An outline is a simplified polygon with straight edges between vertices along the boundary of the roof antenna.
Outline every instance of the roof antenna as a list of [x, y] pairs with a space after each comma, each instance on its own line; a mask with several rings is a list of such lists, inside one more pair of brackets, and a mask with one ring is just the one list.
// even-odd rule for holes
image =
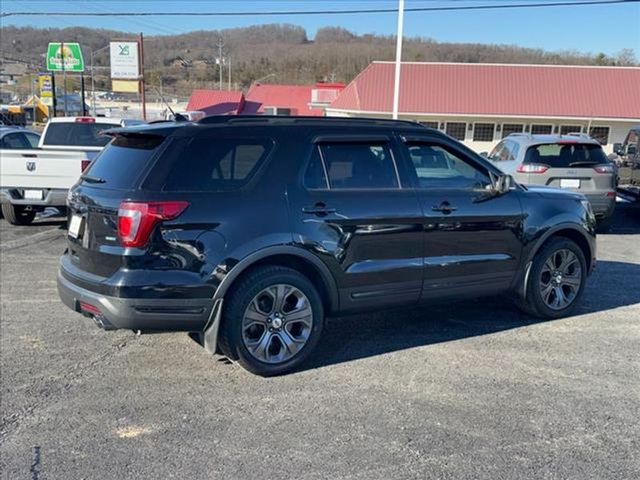
[[171, 107], [157, 88], [158, 87], [154, 87], [154, 89], [162, 101], [166, 106], [173, 116], [175, 121], [178, 122], [188, 121], [188, 119], [184, 116], [178, 113], [175, 113]]

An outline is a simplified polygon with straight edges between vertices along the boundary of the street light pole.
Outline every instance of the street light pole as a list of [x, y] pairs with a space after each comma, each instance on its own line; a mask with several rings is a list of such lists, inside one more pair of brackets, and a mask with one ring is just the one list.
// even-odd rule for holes
[[94, 69], [94, 55], [111, 47], [108, 45], [97, 50], [90, 50], [90, 64], [91, 78], [92, 100], [92, 104], [93, 116], [96, 116], [96, 103], [95, 92]]
[[399, 0], [398, 14], [397, 37], [395, 67], [394, 89], [393, 96], [393, 106], [392, 119], [398, 119], [399, 102], [400, 84], [401, 62], [402, 54], [403, 32], [404, 1], [405, 0]]

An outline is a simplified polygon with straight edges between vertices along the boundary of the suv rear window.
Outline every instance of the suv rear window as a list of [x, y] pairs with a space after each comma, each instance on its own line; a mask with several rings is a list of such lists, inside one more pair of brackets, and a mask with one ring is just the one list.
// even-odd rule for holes
[[196, 138], [185, 144], [180, 141], [174, 143], [170, 148], [170, 163], [163, 187], [163, 191], [225, 191], [238, 189], [245, 185], [249, 182], [271, 150], [273, 144], [272, 140], [251, 138]]
[[587, 167], [592, 165], [607, 164], [608, 160], [602, 149], [599, 145], [571, 143], [560, 144], [556, 143], [554, 144], [544, 144], [528, 147], [525, 157], [524, 163], [534, 163], [547, 165], [552, 168]]
[[103, 147], [112, 139], [108, 136], [100, 135], [102, 131], [116, 127], [117, 125], [105, 123], [73, 123], [64, 122], [60, 123], [51, 123], [47, 128], [44, 140], [42, 145], [57, 146]]
[[97, 178], [105, 187], [115, 189], [130, 189], [149, 160], [156, 152], [165, 138], [157, 135], [129, 135], [125, 136], [117, 136], [96, 158], [89, 168], [84, 174], [92, 178], [94, 182]]

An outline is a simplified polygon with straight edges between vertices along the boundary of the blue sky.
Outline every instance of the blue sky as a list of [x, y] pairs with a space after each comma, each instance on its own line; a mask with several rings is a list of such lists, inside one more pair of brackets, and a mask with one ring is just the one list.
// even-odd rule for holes
[[[629, 4], [561, 7], [538, 9], [513, 9], [488, 11], [408, 13], [405, 18], [405, 36], [424, 36], [440, 41], [509, 44], [553, 50], [575, 50], [583, 52], [614, 54], [624, 48], [633, 48], [640, 57], [640, 3]], [[339, 26], [358, 33], [395, 34], [396, 14], [359, 14], [350, 15], [223, 17], [9, 17], [2, 19], [2, 25], [65, 27], [78, 25], [135, 32], [141, 31], [147, 35], [172, 34], [195, 30], [220, 29], [266, 23], [289, 23], [303, 26], [312, 39], [317, 29], [326, 26]], [[179, 1], [159, 0], [2, 0], [2, 13], [23, 11], [43, 13], [59, 11], [69, 12], [222, 11], [261, 11], [368, 8], [396, 8], [396, 0], [192, 0]], [[509, 3], [509, 0], [406, 0], [406, 7]], [[513, 0], [525, 4], [533, 0]]]

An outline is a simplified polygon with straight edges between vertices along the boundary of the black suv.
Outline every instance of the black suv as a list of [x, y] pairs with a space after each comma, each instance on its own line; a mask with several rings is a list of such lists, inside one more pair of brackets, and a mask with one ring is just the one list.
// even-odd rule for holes
[[510, 293], [528, 313], [545, 318], [563, 317], [576, 305], [595, 262], [595, 220], [584, 195], [549, 188], [521, 186], [476, 154], [449, 136], [413, 123], [388, 120], [257, 116], [253, 117], [209, 117], [197, 123], [162, 123], [108, 131], [113, 139], [69, 193], [68, 248], [61, 259], [58, 280], [59, 295], [70, 308], [92, 318], [103, 329], [199, 332], [205, 347], [239, 361], [246, 369], [263, 376], [290, 372], [309, 356], [320, 337], [326, 316], [449, 298], [453, 299]]

